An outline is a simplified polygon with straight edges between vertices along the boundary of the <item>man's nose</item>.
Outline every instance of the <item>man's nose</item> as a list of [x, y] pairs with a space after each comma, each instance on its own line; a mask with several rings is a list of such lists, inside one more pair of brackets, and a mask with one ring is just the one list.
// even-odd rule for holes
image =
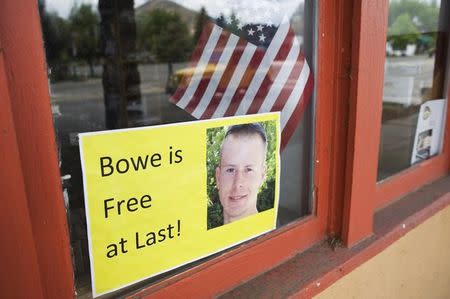
[[245, 178], [243, 172], [244, 171], [238, 170], [235, 174], [233, 184], [234, 182], [235, 187], [241, 187], [243, 184]]

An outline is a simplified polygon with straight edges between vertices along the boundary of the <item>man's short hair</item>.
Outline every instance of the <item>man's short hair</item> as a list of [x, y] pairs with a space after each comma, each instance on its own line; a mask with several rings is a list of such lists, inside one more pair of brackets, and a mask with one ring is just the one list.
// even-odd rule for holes
[[230, 126], [227, 130], [225, 136], [225, 138], [229, 136], [230, 135], [251, 135], [256, 134], [260, 136], [264, 144], [267, 144], [267, 138], [265, 130], [263, 126], [259, 123], [251, 123], [249, 124], [242, 124]]
[[226, 139], [228, 136], [232, 135], [242, 137], [248, 136], [257, 135], [260, 137], [263, 142], [264, 152], [264, 161], [266, 160], [267, 146], [267, 137], [266, 132], [263, 126], [259, 123], [251, 123], [247, 124], [242, 124], [230, 126], [227, 130], [221, 146], [220, 149], [220, 159], [222, 156], [222, 149], [223, 143]]

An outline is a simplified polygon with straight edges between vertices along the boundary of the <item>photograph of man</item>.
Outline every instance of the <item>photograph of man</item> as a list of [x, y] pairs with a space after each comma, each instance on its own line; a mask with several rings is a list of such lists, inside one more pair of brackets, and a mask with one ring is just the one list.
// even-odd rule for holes
[[215, 170], [216, 186], [218, 190], [219, 200], [222, 207], [223, 215], [223, 223], [227, 224], [257, 213], [257, 199], [259, 190], [266, 178], [266, 174], [267, 168], [266, 163], [267, 141], [266, 133], [262, 125], [258, 123], [235, 125], [228, 128], [220, 148], [219, 159], [219, 164]]

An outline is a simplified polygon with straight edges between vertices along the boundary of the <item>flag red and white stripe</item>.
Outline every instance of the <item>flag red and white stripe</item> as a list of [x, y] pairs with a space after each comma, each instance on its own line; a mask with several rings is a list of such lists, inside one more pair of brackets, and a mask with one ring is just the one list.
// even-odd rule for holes
[[298, 125], [307, 102], [311, 96], [313, 89], [313, 78], [309, 66], [300, 50], [300, 45], [298, 40], [290, 26], [288, 18], [284, 18], [276, 30], [267, 48], [258, 46], [232, 33], [213, 23], [207, 25], [200, 38], [190, 62], [190, 71], [182, 80], [175, 93], [171, 96], [171, 101], [197, 118], [202, 119], [269, 112], [281, 111], [282, 149], [286, 144]]

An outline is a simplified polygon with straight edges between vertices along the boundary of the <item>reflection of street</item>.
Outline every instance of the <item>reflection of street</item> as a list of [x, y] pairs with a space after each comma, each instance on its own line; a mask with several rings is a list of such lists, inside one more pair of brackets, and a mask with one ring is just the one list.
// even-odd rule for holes
[[427, 56], [414, 56], [410, 57], [387, 57], [385, 65], [384, 98], [384, 102], [396, 103], [406, 105], [420, 105], [423, 99], [424, 93], [432, 87], [434, 63], [434, 59]]
[[[76, 132], [74, 133], [105, 129], [104, 118], [105, 113], [102, 82], [102, 78], [96, 78], [83, 81], [67, 81], [54, 83], [51, 87], [52, 95], [52, 106], [59, 110], [61, 115], [57, 117], [57, 128], [68, 133]], [[168, 115], [176, 106], [172, 105], [168, 100], [168, 95], [164, 93], [167, 76], [167, 65], [163, 64], [152, 65], [148, 64], [139, 66], [141, 81], [142, 107], [143, 119], [135, 120], [142, 125], [149, 125], [167, 122], [169, 117], [173, 117], [173, 115]], [[185, 64], [174, 64], [175, 70], [183, 68]], [[186, 120], [182, 110], [177, 119]], [[77, 122], [71, 123], [70, 118]]]
[[[78, 168], [79, 159], [78, 154], [72, 153], [71, 148], [75, 148], [77, 153], [77, 134], [83, 132], [105, 130], [105, 110], [101, 77], [82, 81], [70, 81], [58, 82], [51, 85], [52, 97], [52, 108], [59, 145], [64, 165], [62, 165], [63, 174], [73, 174], [74, 169]], [[139, 66], [141, 81], [141, 97], [142, 104], [137, 107], [129, 107], [129, 110], [138, 109], [142, 112], [140, 118], [130, 120], [130, 126], [152, 125], [177, 121], [184, 121], [192, 119], [189, 115], [168, 101], [169, 95], [165, 93], [165, 86], [167, 78], [167, 64], [148, 64]], [[185, 63], [174, 65], [175, 70], [185, 67]], [[72, 166], [70, 161], [77, 162]]]
[[[83, 132], [106, 130], [105, 123], [105, 110], [102, 81], [101, 77], [80, 81], [68, 81], [58, 82], [51, 85], [51, 91], [52, 111], [54, 119], [61, 164], [61, 176], [70, 174], [71, 178], [64, 183], [68, 190], [69, 204], [68, 213], [73, 250], [77, 256], [75, 267], [76, 275], [87, 275], [89, 264], [86, 234], [82, 180], [77, 134]], [[168, 101], [169, 95], [165, 93], [165, 87], [168, 69], [166, 64], [152, 65], [151, 64], [139, 66], [141, 82], [141, 100], [142, 104], [137, 107], [129, 107], [129, 111], [138, 109], [143, 112], [138, 114], [139, 118], [130, 119], [130, 127], [135, 126], [153, 125], [162, 123], [191, 120], [191, 116]], [[77, 281], [82, 284], [87, 283], [89, 277], [85, 276]], [[175, 70], [185, 67], [185, 63], [173, 65]]]
[[417, 125], [418, 109], [417, 112], [406, 117], [390, 120], [382, 124], [380, 143], [381, 141], [379, 161], [378, 179], [383, 179], [409, 167], [410, 163], [416, 126]]
[[410, 163], [418, 115], [421, 104], [428, 99], [429, 93], [432, 87], [433, 81], [434, 59], [427, 56], [413, 56], [409, 57], [387, 57], [385, 67], [385, 75], [383, 105], [383, 120], [381, 132], [378, 179], [382, 179], [394, 174], [409, 167]]

